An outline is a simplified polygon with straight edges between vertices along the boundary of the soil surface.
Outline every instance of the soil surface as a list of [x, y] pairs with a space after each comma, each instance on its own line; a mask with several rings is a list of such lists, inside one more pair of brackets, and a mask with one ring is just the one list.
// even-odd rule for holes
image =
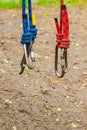
[[21, 9], [11, 10], [0, 10], [0, 130], [74, 130], [87, 130], [87, 42], [86, 44], [87, 38], [87, 19], [86, 15], [87, 9], [82, 7], [74, 8], [69, 8], [70, 30], [70, 36], [71, 44], [68, 50], [68, 71], [62, 79], [59, 79], [55, 76], [54, 67], [55, 47], [56, 43], [55, 39], [56, 31], [54, 21], [54, 17], [59, 17], [59, 8], [45, 7], [35, 6], [32, 11], [36, 14], [37, 20], [38, 35], [33, 47], [35, 55], [36, 60], [36, 64], [34, 70], [29, 70], [27, 67], [22, 75], [19, 75], [18, 70], [21, 60], [23, 53], [23, 47], [20, 43], [20, 40], [22, 32], [21, 21], [22, 21], [21, 16]]

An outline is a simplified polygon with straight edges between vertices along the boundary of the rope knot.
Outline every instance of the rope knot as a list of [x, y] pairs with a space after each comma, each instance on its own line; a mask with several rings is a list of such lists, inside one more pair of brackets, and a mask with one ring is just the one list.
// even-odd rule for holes
[[60, 43], [63, 37], [64, 36], [60, 33], [57, 33], [56, 36], [56, 42], [59, 43]]
[[37, 28], [34, 26], [33, 25], [30, 29], [32, 41], [33, 43], [36, 38], [37, 34]]
[[31, 32], [29, 30], [27, 33], [23, 33], [20, 41], [22, 44], [30, 45], [31, 41]]
[[69, 48], [70, 42], [70, 40], [68, 39], [62, 39], [61, 44], [60, 43], [59, 48], [65, 48], [65, 49]]

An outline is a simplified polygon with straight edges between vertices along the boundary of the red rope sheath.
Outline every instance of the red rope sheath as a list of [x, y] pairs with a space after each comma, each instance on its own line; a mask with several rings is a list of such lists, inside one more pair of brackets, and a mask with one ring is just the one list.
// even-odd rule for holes
[[64, 5], [64, 0], [59, 1], [61, 2], [61, 5]]
[[63, 27], [63, 38], [66, 39], [68, 38], [69, 34], [69, 26], [68, 15], [67, 10], [62, 10], [62, 15]]
[[[65, 5], [62, 5], [61, 8], [61, 14], [60, 19], [61, 17], [60, 22], [61, 22], [60, 25], [60, 29], [59, 30], [61, 31], [57, 31], [56, 37], [56, 41], [58, 45], [58, 48], [65, 48], [65, 49], [69, 48], [70, 42], [69, 38], [68, 40], [69, 34], [69, 23], [67, 10]], [[57, 29], [57, 26], [56, 27]], [[58, 26], [58, 28], [59, 28], [59, 27]]]
[[57, 33], [61, 33], [60, 32], [58, 21], [55, 22]]

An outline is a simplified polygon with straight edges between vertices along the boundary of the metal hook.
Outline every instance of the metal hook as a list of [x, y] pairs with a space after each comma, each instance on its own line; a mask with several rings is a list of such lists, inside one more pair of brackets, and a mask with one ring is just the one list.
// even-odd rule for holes
[[[35, 66], [35, 58], [34, 53], [32, 49], [32, 44], [28, 46], [27, 47], [25, 43], [24, 46], [24, 53], [19, 67], [19, 74], [22, 74], [24, 70], [26, 65], [28, 65], [26, 66], [30, 69], [33, 69]], [[29, 63], [30, 61], [31, 63], [32, 64]]]
[[[59, 51], [58, 53], [59, 50], [57, 45], [56, 44], [55, 53], [55, 73], [58, 78], [62, 78], [67, 71], [68, 67], [67, 54], [67, 49], [66, 51], [63, 47], [61, 50], [61, 55], [59, 56]], [[59, 68], [59, 63], [60, 65], [60, 69], [62, 70], [59, 70], [58, 66]], [[60, 64], [59, 62], [59, 58], [60, 56]], [[60, 72], [59, 73], [59, 71], [60, 71]]]

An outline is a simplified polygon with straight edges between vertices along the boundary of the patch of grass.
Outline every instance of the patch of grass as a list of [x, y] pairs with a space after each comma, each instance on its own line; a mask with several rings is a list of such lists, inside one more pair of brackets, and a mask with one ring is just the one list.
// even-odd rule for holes
[[1, 0], [0, 1], [0, 8], [3, 9], [9, 9], [14, 8], [21, 7], [22, 3], [22, 0], [6, 0], [8, 1], [4, 0], [5, 1]]
[[38, 0], [38, 4], [42, 5], [46, 5], [53, 4], [54, 3], [59, 4], [59, 0]]
[[[2, 9], [6, 9], [17, 8], [22, 6], [22, 0], [0, 0], [0, 8]], [[38, 4], [43, 6], [50, 5], [50, 4], [58, 6], [60, 4], [60, 0], [37, 0], [37, 2]], [[87, 5], [87, 0], [64, 0], [65, 2], [66, 3], [72, 6], [86, 5]]]
[[[72, 6], [76, 5], [77, 6], [83, 4], [85, 4], [86, 3], [87, 5], [87, 0], [64, 0], [64, 2]], [[38, 0], [38, 4], [43, 5], [55, 4], [58, 5], [60, 4], [60, 0]]]

